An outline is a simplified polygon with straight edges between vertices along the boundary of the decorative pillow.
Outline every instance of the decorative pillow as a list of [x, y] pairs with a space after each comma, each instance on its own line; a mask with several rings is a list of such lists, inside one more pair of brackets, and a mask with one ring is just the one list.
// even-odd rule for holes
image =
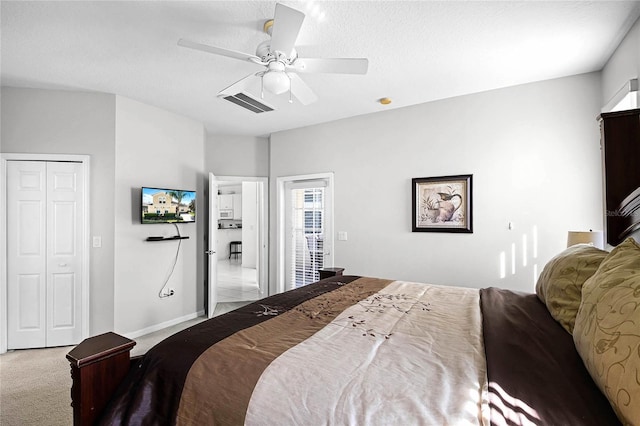
[[540, 300], [545, 303], [552, 317], [562, 325], [569, 333], [573, 332], [576, 315], [581, 302], [582, 287], [585, 281], [595, 273], [603, 259], [607, 256], [608, 252], [586, 244], [578, 244], [568, 248], [550, 260], [545, 266], [536, 284], [536, 292]]
[[640, 424], [640, 245], [630, 237], [614, 249], [604, 260], [596, 272], [583, 286], [582, 302], [577, 315], [573, 336], [578, 352], [595, 382], [606, 396], [619, 417], [626, 424]]

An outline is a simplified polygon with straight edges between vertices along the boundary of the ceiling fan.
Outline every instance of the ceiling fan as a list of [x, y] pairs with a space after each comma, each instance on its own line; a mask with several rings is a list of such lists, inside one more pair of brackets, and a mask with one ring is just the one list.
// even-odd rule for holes
[[226, 96], [240, 92], [247, 88], [256, 76], [261, 79], [261, 89], [265, 89], [277, 95], [289, 91], [289, 103], [294, 95], [304, 106], [317, 100], [317, 96], [297, 74], [302, 73], [330, 73], [353, 74], [366, 74], [368, 67], [368, 58], [299, 58], [295, 48], [295, 43], [305, 17], [304, 13], [281, 4], [277, 2], [274, 19], [266, 21], [263, 29], [272, 37], [258, 45], [255, 55], [203, 44], [183, 39], [178, 40], [178, 45], [184, 47], [250, 62], [263, 66], [263, 70], [245, 77], [219, 92], [217, 96]]

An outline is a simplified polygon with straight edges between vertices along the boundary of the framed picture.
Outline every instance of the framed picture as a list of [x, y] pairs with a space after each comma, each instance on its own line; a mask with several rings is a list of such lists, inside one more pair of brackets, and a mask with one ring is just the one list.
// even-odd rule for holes
[[412, 178], [412, 232], [439, 232], [472, 233], [472, 175], [458, 175], [452, 176]]

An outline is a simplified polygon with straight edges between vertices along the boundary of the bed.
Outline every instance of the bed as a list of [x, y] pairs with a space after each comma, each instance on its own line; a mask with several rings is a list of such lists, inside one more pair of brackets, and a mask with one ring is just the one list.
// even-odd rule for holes
[[[610, 253], [587, 246], [575, 246], [558, 255], [543, 269], [536, 294], [525, 294], [497, 288], [476, 289], [442, 286], [360, 276], [337, 276], [261, 300], [179, 332], [156, 345], [143, 357], [135, 360], [97, 419], [97, 424], [187, 424], [292, 424], [380, 425], [395, 424], [460, 425], [608, 425], [640, 423], [639, 382], [640, 351], [633, 321], [640, 318], [635, 298], [640, 298], [640, 246], [630, 238]], [[607, 319], [616, 313], [626, 317], [606, 325]], [[603, 360], [602, 353], [616, 359]]]

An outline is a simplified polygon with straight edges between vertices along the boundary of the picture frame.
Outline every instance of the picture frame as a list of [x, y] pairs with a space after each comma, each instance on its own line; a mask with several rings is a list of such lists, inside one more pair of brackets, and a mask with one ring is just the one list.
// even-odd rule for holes
[[461, 233], [473, 233], [472, 210], [472, 184], [473, 174], [416, 178], [412, 178], [412, 232], [438, 232]]

